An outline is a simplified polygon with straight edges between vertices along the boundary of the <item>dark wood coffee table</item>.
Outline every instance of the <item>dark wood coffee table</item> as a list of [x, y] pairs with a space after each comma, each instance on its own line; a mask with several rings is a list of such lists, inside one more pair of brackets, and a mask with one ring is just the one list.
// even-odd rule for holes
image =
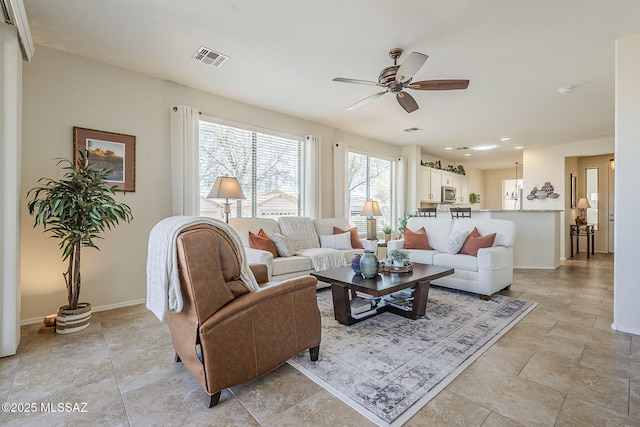
[[331, 284], [335, 318], [339, 322], [346, 325], [351, 325], [369, 317], [357, 319], [351, 316], [351, 305], [350, 290], [352, 298], [356, 291], [375, 297], [382, 297], [409, 288], [415, 288], [413, 304], [411, 311], [406, 311], [388, 304], [378, 308], [376, 314], [386, 311], [415, 320], [425, 314], [429, 290], [430, 281], [453, 274], [454, 270], [450, 268], [414, 263], [412, 273], [381, 273], [371, 279], [366, 279], [360, 274], [356, 274], [350, 266], [310, 273], [319, 280]]

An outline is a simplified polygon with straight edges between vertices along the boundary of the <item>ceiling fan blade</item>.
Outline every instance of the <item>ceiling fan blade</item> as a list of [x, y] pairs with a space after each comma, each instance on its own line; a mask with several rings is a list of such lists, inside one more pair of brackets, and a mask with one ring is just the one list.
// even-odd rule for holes
[[400, 92], [396, 94], [398, 103], [404, 108], [407, 113], [410, 113], [420, 108], [412, 96], [405, 92]]
[[469, 80], [428, 80], [415, 82], [410, 83], [407, 87], [412, 89], [421, 90], [449, 90], [466, 89], [469, 84]]
[[424, 64], [428, 58], [428, 56], [424, 54], [417, 52], [411, 52], [411, 54], [404, 60], [402, 64], [399, 68], [396, 74], [396, 81], [400, 83], [410, 80], [416, 73]]
[[371, 81], [361, 80], [355, 79], [341, 78], [337, 77], [331, 80], [338, 82], [351, 83], [368, 85], [384, 87], [384, 86], [377, 82]]
[[378, 98], [386, 93], [386, 91], [384, 91], [375, 94], [363, 99], [360, 101], [348, 107], [347, 110], [353, 110], [360, 107], [365, 104], [374, 100]]

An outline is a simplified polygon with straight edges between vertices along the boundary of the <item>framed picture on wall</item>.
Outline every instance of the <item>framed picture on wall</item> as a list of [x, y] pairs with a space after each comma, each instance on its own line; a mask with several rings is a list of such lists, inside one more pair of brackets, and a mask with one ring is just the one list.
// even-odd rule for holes
[[74, 164], [77, 162], [78, 152], [85, 149], [89, 151], [89, 157], [88, 161], [100, 168], [108, 168], [112, 171], [107, 178], [108, 183], [118, 186], [121, 191], [135, 191], [135, 136], [103, 131], [74, 127], [73, 129], [74, 141]]
[[570, 207], [573, 209], [577, 208], [576, 207], [576, 175], [572, 174], [570, 174]]

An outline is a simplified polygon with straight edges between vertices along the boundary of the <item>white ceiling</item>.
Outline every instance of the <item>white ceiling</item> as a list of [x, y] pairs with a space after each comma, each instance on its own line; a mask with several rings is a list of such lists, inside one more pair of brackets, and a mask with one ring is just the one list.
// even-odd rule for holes
[[[104, 62], [357, 134], [398, 145], [417, 144], [427, 153], [483, 169], [509, 167], [523, 156], [514, 146], [534, 147], [609, 137], [614, 133], [614, 60], [616, 39], [640, 31], [640, 0], [214, 0], [60, 0], [54, 1], [24, 0], [35, 43]], [[381, 90], [377, 87], [333, 82], [334, 76], [376, 81], [381, 70], [392, 64], [387, 51], [395, 46], [406, 50], [400, 62], [413, 50], [430, 56], [413, 80], [444, 79], [470, 79], [469, 89], [460, 91], [411, 91], [421, 109], [408, 115], [390, 93], [352, 112], [344, 108]], [[217, 70], [190, 58], [201, 45], [230, 56], [230, 60]], [[497, 143], [500, 148], [466, 157], [461, 150], [445, 151], [445, 147], [472, 146]], [[569, 86], [574, 89], [562, 96], [557, 89]], [[402, 129], [419, 126], [421, 132], [407, 133]], [[512, 138], [507, 144], [499, 141], [505, 135]]]

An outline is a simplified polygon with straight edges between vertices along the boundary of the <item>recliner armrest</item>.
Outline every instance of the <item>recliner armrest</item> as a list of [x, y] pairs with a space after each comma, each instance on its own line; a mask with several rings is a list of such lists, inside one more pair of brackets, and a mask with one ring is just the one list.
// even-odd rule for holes
[[404, 239], [399, 239], [401, 240], [389, 240], [387, 243], [387, 251], [390, 251], [394, 249], [404, 249]]
[[258, 284], [263, 284], [269, 281], [268, 273], [268, 269], [267, 265], [263, 264], [250, 264], [249, 266]]

